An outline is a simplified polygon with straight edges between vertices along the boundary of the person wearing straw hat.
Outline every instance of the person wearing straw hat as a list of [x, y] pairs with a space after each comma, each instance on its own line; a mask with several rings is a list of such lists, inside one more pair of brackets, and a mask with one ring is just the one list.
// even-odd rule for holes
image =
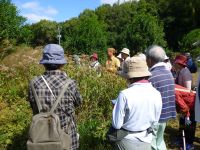
[[79, 106], [81, 104], [82, 100], [81, 96], [78, 89], [77, 85], [75, 81], [69, 78], [65, 72], [61, 71], [61, 69], [67, 62], [64, 56], [64, 52], [63, 48], [59, 45], [55, 44], [49, 44], [44, 47], [42, 60], [41, 58], [40, 63], [44, 66], [46, 71], [45, 71], [43, 75], [37, 77], [32, 80], [31, 81], [29, 85], [29, 97], [28, 97], [33, 113], [34, 114], [38, 114], [39, 112], [31, 85], [34, 87], [40, 103], [42, 108], [41, 111], [44, 112], [48, 112], [51, 108], [52, 106], [55, 102], [54, 96], [57, 97], [60, 93], [63, 87], [68, 83], [68, 87], [65, 92], [64, 95], [61, 100], [60, 106], [56, 108], [54, 112], [59, 116], [60, 120], [61, 128], [69, 134], [71, 135], [72, 142], [71, 143], [71, 150], [77, 150], [79, 146], [79, 136], [76, 129], [76, 125], [74, 115], [75, 107]]
[[120, 67], [120, 61], [114, 56], [116, 52], [117, 51], [113, 48], [108, 48], [107, 50], [108, 60], [106, 62], [106, 70], [113, 73], [117, 73], [117, 71]]
[[174, 64], [175, 70], [176, 68], [177, 75], [176, 82], [177, 84], [182, 86], [188, 89], [189, 90], [191, 90], [192, 86], [192, 75], [188, 68], [187, 67], [187, 57], [183, 55], [180, 55], [176, 56]]
[[114, 144], [114, 149], [117, 150], [151, 150], [152, 132], [151, 128], [154, 124], [158, 122], [161, 112], [162, 105], [162, 101], [160, 93], [156, 90], [148, 80], [148, 79], [151, 74], [148, 70], [148, 66], [144, 60], [138, 57], [133, 57], [124, 63], [124, 76], [129, 84], [128, 88], [120, 92], [113, 109], [112, 118], [112, 127], [116, 130], [120, 130], [126, 133], [122, 139]]
[[159, 121], [154, 127], [153, 130], [154, 130], [153, 139], [151, 144], [152, 148], [152, 150], [167, 150], [166, 145], [164, 139], [164, 133], [166, 126], [167, 121], [171, 119], [176, 119], [175, 95], [175, 88], [174, 79], [171, 72], [167, 69], [166, 70], [166, 65], [164, 62], [165, 56], [166, 54], [163, 48], [157, 45], [153, 45], [149, 47], [148, 47], [146, 51], [146, 60], [152, 74], [152, 75], [149, 79], [149, 80], [156, 89], [161, 93], [163, 105], [162, 106], [162, 110]]

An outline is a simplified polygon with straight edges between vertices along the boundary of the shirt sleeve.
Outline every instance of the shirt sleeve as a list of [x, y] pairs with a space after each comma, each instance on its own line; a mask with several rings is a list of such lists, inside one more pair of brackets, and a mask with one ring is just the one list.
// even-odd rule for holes
[[32, 109], [32, 111], [34, 115], [39, 113], [35, 99], [33, 93], [31, 86], [31, 82], [29, 83], [28, 94], [28, 100]]
[[155, 115], [156, 122], [153, 123], [157, 123], [159, 121], [162, 109], [162, 98], [160, 92], [157, 97], [158, 98], [158, 102], [154, 105], [156, 105], [155, 108], [156, 108]]
[[120, 62], [116, 57], [116, 68], [120, 68]]
[[78, 87], [76, 82], [75, 80], [72, 84], [71, 86], [70, 84], [70, 89], [73, 94], [74, 104], [75, 107], [78, 107], [82, 102], [82, 97], [78, 89]]
[[117, 101], [114, 107], [112, 115], [112, 126], [116, 129], [120, 129], [123, 125], [125, 114], [126, 98], [123, 94], [124, 93], [120, 93], [117, 99]]

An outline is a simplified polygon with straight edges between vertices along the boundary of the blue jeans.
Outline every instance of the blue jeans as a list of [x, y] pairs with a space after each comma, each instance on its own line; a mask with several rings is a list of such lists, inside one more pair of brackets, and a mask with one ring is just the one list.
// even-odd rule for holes
[[154, 150], [167, 150], [166, 145], [164, 139], [164, 132], [166, 127], [166, 123], [156, 123], [158, 124], [154, 125], [153, 130], [153, 137], [151, 145], [151, 149]]

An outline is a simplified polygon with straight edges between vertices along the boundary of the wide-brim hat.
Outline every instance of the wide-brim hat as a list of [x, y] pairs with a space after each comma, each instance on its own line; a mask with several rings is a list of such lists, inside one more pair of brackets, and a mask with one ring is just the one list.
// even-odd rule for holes
[[123, 48], [121, 52], [122, 53], [127, 54], [125, 55], [130, 55], [130, 50], [126, 48]]
[[60, 45], [56, 44], [49, 44], [45, 46], [43, 50], [43, 56], [41, 60], [40, 59], [40, 64], [66, 64], [67, 62], [64, 56], [64, 50]]
[[140, 57], [136, 56], [131, 58], [127, 61], [125, 61], [123, 71], [123, 77], [127, 78], [128, 79], [142, 77], [146, 77], [151, 76], [151, 72], [150, 74], [146, 61]]
[[187, 66], [186, 62], [187, 64], [187, 57], [183, 55], [178, 55], [177, 57], [176, 55], [175, 62], [173, 63], [182, 65], [184, 66]]

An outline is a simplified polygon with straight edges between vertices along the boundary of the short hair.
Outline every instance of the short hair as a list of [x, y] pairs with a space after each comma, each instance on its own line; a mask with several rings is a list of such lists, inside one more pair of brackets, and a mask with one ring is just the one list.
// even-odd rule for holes
[[116, 52], [117, 51], [113, 48], [109, 48], [106, 50], [111, 51], [114, 55]]
[[51, 70], [55, 70], [59, 69], [64, 65], [60, 64], [44, 64], [45, 69], [51, 71]]
[[165, 60], [165, 56], [166, 54], [164, 50], [161, 46], [155, 45], [151, 45], [153, 46], [149, 46], [146, 51], [146, 55], [147, 59], [149, 59], [156, 63], [161, 62], [163, 62]]

